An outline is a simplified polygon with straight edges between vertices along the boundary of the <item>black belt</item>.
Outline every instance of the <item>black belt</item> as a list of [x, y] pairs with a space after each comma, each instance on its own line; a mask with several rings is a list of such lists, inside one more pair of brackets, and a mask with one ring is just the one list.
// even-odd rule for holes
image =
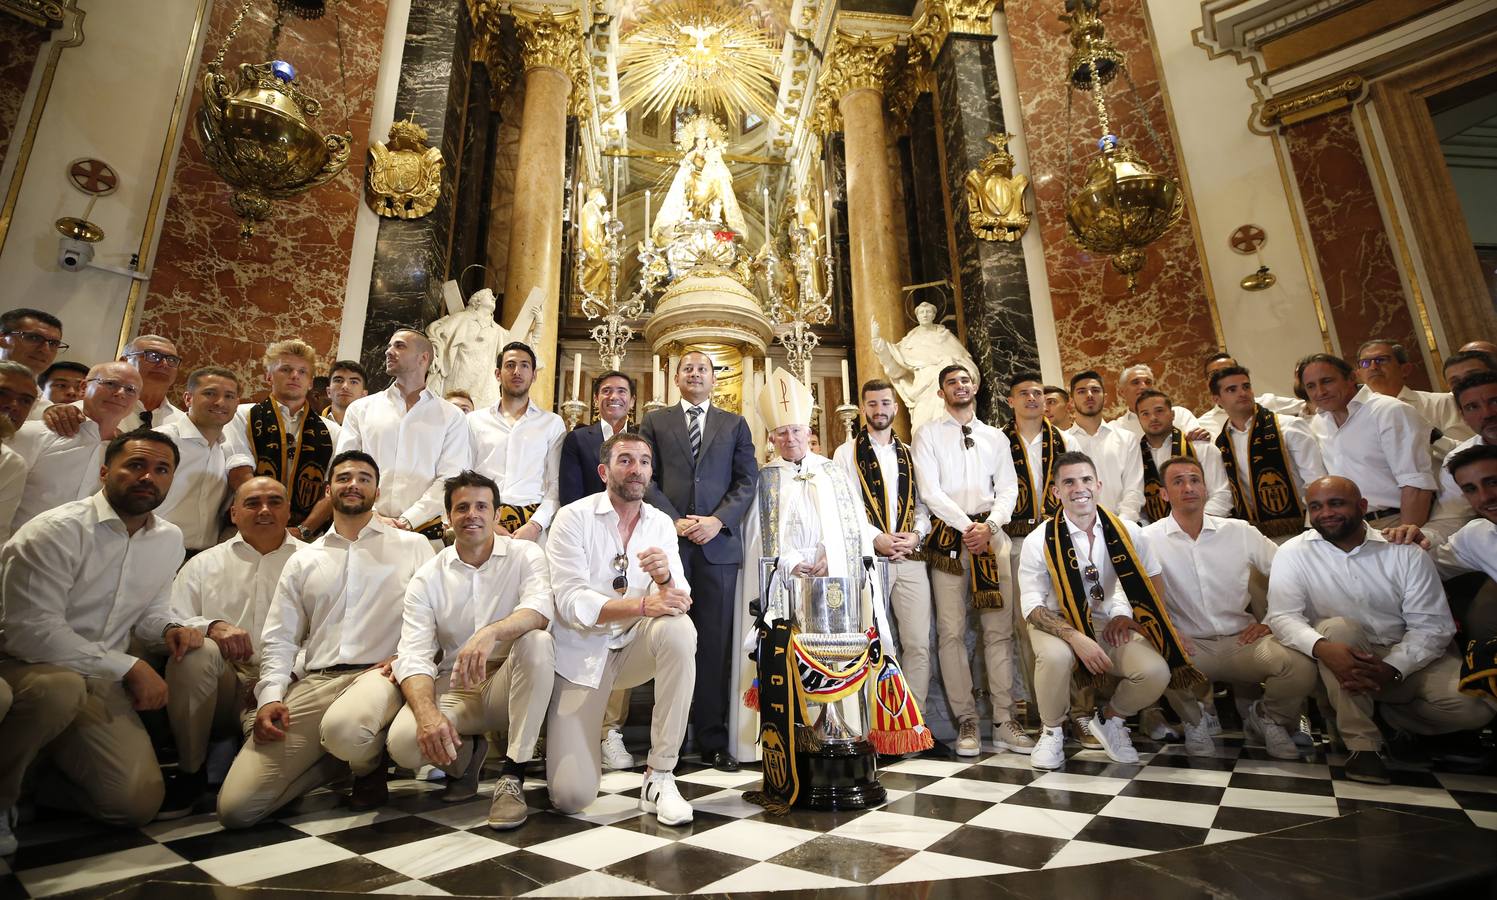
[[1397, 508], [1380, 508], [1382, 509], [1370, 510], [1363, 516], [1364, 521], [1370, 522], [1380, 518], [1401, 514], [1401, 509]]
[[308, 675], [342, 674], [353, 671], [369, 669], [376, 665], [375, 663], [355, 663], [338, 665], [317, 669], [308, 669]]

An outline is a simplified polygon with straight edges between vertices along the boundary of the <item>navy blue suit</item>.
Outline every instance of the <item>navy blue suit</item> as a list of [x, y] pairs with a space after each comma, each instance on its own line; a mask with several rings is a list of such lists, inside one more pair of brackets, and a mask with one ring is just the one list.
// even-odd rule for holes
[[[559, 504], [564, 506], [590, 495], [603, 491], [605, 486], [597, 471], [603, 439], [601, 420], [588, 425], [576, 427], [564, 437], [561, 449], [559, 471]], [[630, 423], [626, 423], [625, 431], [634, 432], [638, 430]]]

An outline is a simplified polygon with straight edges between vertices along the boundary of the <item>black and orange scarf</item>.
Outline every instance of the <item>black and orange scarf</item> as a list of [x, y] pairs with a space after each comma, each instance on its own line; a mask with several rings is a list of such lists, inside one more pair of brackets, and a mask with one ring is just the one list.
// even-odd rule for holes
[[1220, 451], [1234, 500], [1233, 517], [1248, 521], [1269, 538], [1297, 534], [1304, 529], [1305, 515], [1295, 488], [1276, 414], [1256, 404], [1248, 441], [1248, 482], [1252, 488], [1251, 496], [1242, 490], [1236, 459], [1229, 431], [1230, 423], [1224, 425], [1215, 442]]
[[[1140, 443], [1144, 472], [1144, 491], [1145, 499], [1144, 512], [1150, 522], [1161, 521], [1169, 515], [1171, 507], [1163, 495], [1162, 482], [1147, 435], [1140, 438]], [[1170, 438], [1170, 458], [1181, 456], [1193, 459], [1198, 458], [1191, 442], [1187, 440], [1179, 428], [1173, 428]]]
[[1065, 448], [1065, 442], [1058, 428], [1047, 420], [1042, 420], [1042, 448], [1040, 464], [1043, 470], [1042, 486], [1038, 497], [1033, 493], [1033, 477], [1022, 437], [1018, 433], [1016, 423], [1012, 422], [1002, 430], [1009, 439], [1014, 466], [1018, 481], [1018, 496], [1011, 520], [1003, 529], [1011, 536], [1020, 537], [1027, 535], [1046, 518], [1055, 514], [1059, 508], [1059, 501], [1051, 491], [1055, 469], [1055, 461]]
[[255, 475], [275, 478], [287, 488], [291, 506], [291, 525], [299, 524], [325, 494], [327, 472], [333, 453], [333, 440], [325, 422], [309, 406], [305, 410], [299, 436], [288, 435], [277, 404], [273, 399], [265, 399], [251, 408], [246, 418], [247, 436], [254, 458]]
[[[913, 473], [910, 448], [896, 436], [891, 437], [897, 461], [897, 481], [895, 491], [898, 508], [892, 511], [887, 508], [887, 486], [871, 440], [865, 427], [856, 436], [854, 444], [854, 457], [859, 476], [859, 483], [864, 506], [871, 523], [881, 532], [893, 534], [915, 531], [916, 488]], [[915, 551], [904, 558], [915, 560], [924, 560], [923, 551]]]

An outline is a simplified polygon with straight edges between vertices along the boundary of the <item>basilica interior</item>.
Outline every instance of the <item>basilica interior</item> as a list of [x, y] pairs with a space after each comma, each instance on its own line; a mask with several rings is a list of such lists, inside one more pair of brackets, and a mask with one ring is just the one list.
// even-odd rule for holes
[[[1494, 0], [308, 0], [0, 0], [0, 306], [42, 308], [66, 322], [67, 360], [108, 361], [138, 334], [168, 335], [189, 368], [224, 365], [267, 396], [261, 356], [268, 341], [299, 336], [325, 361], [353, 358], [379, 374], [388, 337], [400, 327], [460, 334], [466, 318], [532, 344], [540, 361], [533, 399], [574, 426], [593, 421], [593, 380], [612, 369], [635, 378], [637, 414], [678, 401], [674, 370], [687, 349], [706, 350], [719, 377], [712, 401], [748, 418], [762, 459], [769, 451], [754, 400], [770, 371], [788, 368], [813, 391], [815, 437], [828, 456], [853, 433], [859, 384], [886, 377], [903, 399], [899, 435], [930, 419], [931, 361], [967, 360], [980, 376], [979, 416], [1004, 421], [1010, 377], [1034, 369], [1056, 386], [1089, 368], [1113, 385], [1128, 365], [1146, 363], [1177, 406], [1210, 407], [1202, 359], [1228, 349], [1264, 391], [1292, 395], [1295, 360], [1320, 351], [1350, 357], [1369, 338], [1394, 338], [1412, 355], [1411, 387], [1443, 392], [1442, 359], [1497, 332], [1497, 6]], [[882, 772], [890, 803], [875, 811], [768, 816], [744, 800], [758, 772], [678, 771], [696, 823], [671, 830], [637, 814], [637, 776], [605, 775], [601, 800], [577, 817], [543, 811], [522, 833], [494, 836], [477, 809], [435, 803], [420, 777], [402, 782], [389, 809], [354, 816], [317, 794], [265, 827], [225, 833], [210, 814], [128, 830], [60, 818], [28, 827], [18, 857], [0, 864], [0, 896], [234, 897], [312, 892], [565, 896], [826, 891], [831, 896], [1157, 892], [1163, 896], [1375, 896], [1492, 888], [1497, 776], [1403, 771], [1384, 789], [1347, 782], [1326, 745], [1294, 764], [1244, 746], [1228, 722], [1219, 757], [1203, 760], [1140, 740], [1139, 767], [1085, 751], [1061, 773], [1038, 774], [1010, 754], [908, 757]], [[455, 336], [443, 378], [465, 388], [464, 363], [493, 388], [488, 362], [465, 357]], [[933, 698], [932, 728], [951, 729]]]

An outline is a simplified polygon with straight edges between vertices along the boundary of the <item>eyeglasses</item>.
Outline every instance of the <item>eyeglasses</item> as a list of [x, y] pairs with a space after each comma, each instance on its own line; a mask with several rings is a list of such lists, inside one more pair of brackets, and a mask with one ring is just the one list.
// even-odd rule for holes
[[8, 331], [3, 334], [18, 336], [24, 342], [36, 346], [44, 345], [54, 351], [59, 351], [69, 349], [70, 345], [58, 339], [49, 338], [40, 333], [28, 331]]
[[1359, 359], [1357, 363], [1359, 367], [1365, 369], [1369, 368], [1386, 366], [1395, 361], [1395, 359], [1392, 355], [1381, 355], [1363, 358]]
[[1082, 572], [1088, 584], [1088, 595], [1091, 602], [1097, 604], [1102, 602], [1104, 595], [1100, 580], [1100, 573], [1095, 565], [1089, 563]]
[[625, 574], [627, 567], [627, 557], [625, 553], [619, 552], [613, 559], [610, 566], [617, 573], [612, 582], [613, 589], [620, 594], [626, 593], [627, 588], [627, 579]]
[[143, 357], [152, 364], [164, 364], [172, 368], [179, 367], [182, 361], [180, 356], [153, 350], [135, 351], [125, 354], [125, 358], [130, 359]]
[[85, 381], [98, 384], [107, 391], [122, 394], [128, 398], [138, 397], [139, 389], [132, 385], [112, 379], [96, 378], [89, 378]]
[[965, 449], [972, 449], [975, 445], [975, 441], [972, 435], [972, 428], [968, 425], [961, 425], [961, 431], [963, 438], [963, 444]]

